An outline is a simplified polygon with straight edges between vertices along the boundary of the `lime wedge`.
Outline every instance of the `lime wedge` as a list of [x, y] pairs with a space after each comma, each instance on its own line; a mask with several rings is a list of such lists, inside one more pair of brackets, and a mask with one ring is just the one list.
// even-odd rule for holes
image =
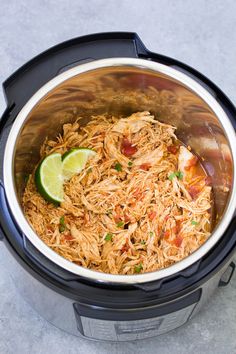
[[87, 148], [80, 147], [78, 148], [74, 148], [65, 153], [62, 157], [62, 172], [64, 180], [68, 180], [69, 179], [74, 175], [80, 173], [85, 166], [89, 158], [96, 155], [96, 152], [91, 149]]
[[39, 193], [42, 195], [45, 200], [55, 203], [59, 203], [63, 201], [63, 197], [64, 193], [63, 188], [62, 163], [61, 154], [57, 153], [53, 153], [44, 158], [37, 168], [35, 174], [35, 183]]
[[88, 159], [96, 154], [94, 151], [88, 148], [84, 148], [73, 148], [67, 152], [62, 156], [58, 153], [54, 153], [44, 158], [39, 165], [36, 170], [35, 175], [35, 182], [38, 192], [43, 196], [45, 200], [58, 204], [62, 202], [64, 194], [63, 185], [64, 181], [70, 179], [74, 175], [79, 173], [85, 166]]

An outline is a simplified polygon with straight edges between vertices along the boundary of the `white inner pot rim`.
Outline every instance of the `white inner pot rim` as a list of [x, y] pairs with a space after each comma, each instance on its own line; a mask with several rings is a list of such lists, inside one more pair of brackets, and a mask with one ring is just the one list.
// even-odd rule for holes
[[178, 81], [190, 89], [205, 101], [219, 119], [229, 141], [233, 160], [233, 166], [236, 166], [236, 138], [234, 129], [224, 110], [210, 93], [194, 80], [185, 74], [165, 65], [150, 61], [141, 59], [125, 58], [113, 58], [95, 61], [77, 66], [57, 76], [51, 80], [35, 93], [22, 109], [15, 120], [8, 137], [5, 150], [3, 164], [3, 172], [5, 191], [10, 208], [15, 220], [22, 232], [33, 245], [46, 257], [59, 266], [76, 275], [96, 281], [104, 283], [121, 283], [126, 284], [143, 283], [158, 280], [179, 272], [185, 269], [199, 260], [215, 245], [224, 233], [232, 218], [235, 210], [236, 200], [236, 186], [235, 171], [233, 171], [233, 184], [230, 198], [222, 219], [219, 223], [210, 237], [200, 248], [184, 259], [167, 268], [162, 269], [157, 271], [134, 275], [116, 275], [94, 271], [77, 265], [67, 260], [48, 247], [36, 234], [27, 221], [24, 215], [16, 194], [14, 179], [14, 167], [15, 143], [29, 114], [35, 106], [43, 97], [60, 84], [76, 75], [96, 69], [108, 67], [123, 66], [128, 66], [151, 70], [164, 74]]

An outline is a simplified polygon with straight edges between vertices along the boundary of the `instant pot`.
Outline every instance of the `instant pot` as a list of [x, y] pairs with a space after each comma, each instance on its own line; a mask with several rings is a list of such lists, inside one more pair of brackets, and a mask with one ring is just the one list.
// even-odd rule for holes
[[[96, 34], [73, 39], [53, 47], [27, 63], [6, 80], [3, 85], [7, 106], [0, 122], [1, 165], [0, 170], [0, 218], [1, 240], [10, 252], [5, 267], [11, 274], [20, 293], [43, 317], [56, 326], [72, 334], [98, 340], [116, 341], [137, 340], [161, 334], [185, 324], [201, 309], [217, 288], [228, 285], [235, 268], [233, 257], [236, 246], [236, 220], [234, 216], [236, 203], [236, 180], [235, 176], [236, 156], [236, 110], [230, 101], [218, 87], [197, 71], [178, 61], [149, 51], [135, 33], [121, 33]], [[21, 199], [27, 178], [40, 158], [40, 147], [46, 137], [55, 138], [62, 130], [62, 124], [73, 121], [79, 116], [83, 117], [82, 124], [86, 124], [92, 115], [105, 113], [126, 115], [143, 110], [151, 111], [160, 121], [177, 126], [177, 137], [202, 158], [203, 166], [211, 177], [215, 203], [215, 222], [211, 236], [199, 249], [183, 260], [165, 269], [137, 275], [115, 275], [96, 272], [71, 263], [47, 247], [34, 232], [25, 218], [22, 210]]]

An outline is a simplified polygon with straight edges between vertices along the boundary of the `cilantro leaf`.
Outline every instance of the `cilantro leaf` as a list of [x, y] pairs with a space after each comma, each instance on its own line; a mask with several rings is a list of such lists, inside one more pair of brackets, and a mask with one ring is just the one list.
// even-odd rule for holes
[[113, 234], [111, 233], [107, 233], [105, 237], [105, 241], [111, 241], [113, 236]]
[[134, 267], [134, 269], [136, 273], [140, 273], [143, 268], [143, 267], [142, 263], [139, 264]]
[[124, 226], [124, 222], [122, 221], [119, 222], [115, 225], [118, 227], [123, 227]]
[[115, 166], [115, 168], [117, 172], [121, 172], [122, 170], [122, 165], [120, 163], [116, 163]]

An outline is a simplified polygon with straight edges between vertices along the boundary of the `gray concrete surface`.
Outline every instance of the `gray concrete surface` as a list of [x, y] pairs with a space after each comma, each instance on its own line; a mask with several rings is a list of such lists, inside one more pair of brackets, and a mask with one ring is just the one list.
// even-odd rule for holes
[[[190, 0], [186, 1], [178, 0], [93, 0], [89, 1], [77, 0], [72, 1], [54, 0], [0, 0], [0, 78], [1, 82], [26, 61], [47, 48], [69, 38], [91, 33], [105, 31], [136, 31], [149, 49], [184, 61], [209, 77], [225, 91], [235, 104], [236, 102], [236, 3], [232, 0]], [[182, 354], [187, 353], [218, 353], [231, 354], [236, 353], [236, 275], [232, 280], [230, 285], [223, 290], [219, 290], [207, 307], [190, 323], [179, 329], [157, 338], [134, 343], [122, 344], [111, 344], [91, 342], [68, 335], [53, 327], [37, 315], [18, 294], [4, 265], [7, 254], [0, 243], [0, 354], [69, 353], [97, 354], [140, 353]], [[4, 111], [5, 103], [1, 92], [0, 101], [0, 112]]]

